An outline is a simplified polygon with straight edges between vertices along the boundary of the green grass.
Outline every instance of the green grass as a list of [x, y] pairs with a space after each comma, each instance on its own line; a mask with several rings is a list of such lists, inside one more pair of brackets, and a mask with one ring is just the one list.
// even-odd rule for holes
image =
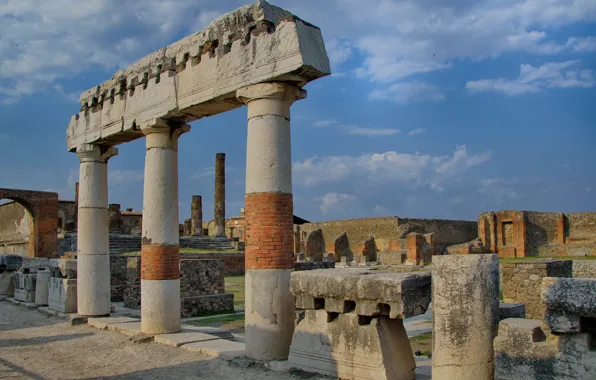
[[230, 276], [225, 278], [225, 288], [226, 292], [234, 295], [234, 306], [236, 307], [245, 308], [245, 276]]
[[205, 327], [212, 327], [221, 328], [229, 330], [233, 333], [244, 333], [245, 320], [243, 312], [238, 314], [232, 315], [217, 316], [207, 317], [199, 320], [188, 322], [187, 323], [194, 326]]
[[432, 351], [432, 332], [428, 332], [416, 336], [409, 339], [412, 351], [414, 354], [417, 350], [421, 352], [421, 356], [428, 356]]
[[[534, 257], [511, 258], [500, 258], [499, 261], [501, 263], [507, 263], [524, 262], [529, 261], [551, 259], [550, 257], [532, 256]], [[558, 260], [596, 260], [596, 256], [562, 256], [558, 257], [552, 257], [552, 259]]]

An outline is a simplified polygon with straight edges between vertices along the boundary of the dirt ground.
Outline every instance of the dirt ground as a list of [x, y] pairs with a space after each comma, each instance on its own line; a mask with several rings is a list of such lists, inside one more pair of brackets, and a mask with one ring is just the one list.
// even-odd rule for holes
[[181, 349], [154, 343], [137, 344], [130, 341], [128, 337], [115, 332], [101, 330], [84, 325], [72, 327], [63, 320], [5, 302], [0, 302], [0, 378], [23, 379], [208, 379], [216, 380], [227, 379], [267, 380], [326, 379], [320, 376], [301, 373], [286, 373], [270, 371], [245, 359], [239, 359], [232, 362], [203, 356]]

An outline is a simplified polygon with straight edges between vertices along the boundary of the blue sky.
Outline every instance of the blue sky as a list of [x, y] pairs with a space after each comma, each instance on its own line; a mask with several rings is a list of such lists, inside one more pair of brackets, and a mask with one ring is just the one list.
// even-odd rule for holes
[[[312, 221], [392, 215], [474, 220], [483, 211], [506, 209], [573, 212], [596, 211], [596, 44], [596, 2], [592, 0], [513, 1], [430, 0], [410, 1], [360, 0], [300, 1], [280, 0], [271, 2], [322, 28], [334, 74], [307, 85], [308, 97], [292, 107], [292, 149], [295, 213]], [[71, 115], [78, 111], [77, 95], [111, 77], [119, 68], [208, 25], [213, 18], [247, 3], [238, 0], [54, 1], [7, 0], [0, 4], [0, 187], [57, 191], [62, 199], [73, 199], [78, 173], [77, 155], [66, 152], [66, 127]], [[243, 203], [245, 176], [246, 108], [194, 122], [192, 131], [180, 139], [180, 219], [189, 218], [191, 195], [204, 195], [204, 219], [212, 218], [215, 152], [227, 153], [227, 215], [238, 215]], [[118, 146], [120, 154], [109, 161], [110, 202], [142, 210], [144, 140]]]

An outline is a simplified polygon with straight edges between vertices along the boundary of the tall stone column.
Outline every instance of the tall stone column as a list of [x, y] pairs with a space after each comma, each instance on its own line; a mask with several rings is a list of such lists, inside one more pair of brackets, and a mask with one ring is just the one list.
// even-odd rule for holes
[[433, 256], [432, 285], [433, 336], [432, 375], [433, 380], [475, 380], [479, 379], [492, 380], [494, 376], [494, 356], [493, 341], [497, 333], [499, 318], [499, 263], [497, 254], [472, 254], [470, 255]]
[[245, 313], [246, 335], [246, 356], [259, 360], [278, 360], [287, 358], [294, 328], [294, 298], [289, 290], [290, 276], [294, 266], [293, 241], [293, 214], [291, 168], [290, 107], [293, 102], [306, 97], [306, 92], [295, 86], [283, 83], [267, 83], [249, 86], [237, 91], [237, 98], [248, 105], [248, 126], [245, 211], [246, 233], [245, 261], [246, 265], [246, 309]]
[[215, 188], [214, 211], [214, 216], [216, 228], [216, 236], [225, 237], [225, 153], [216, 153], [215, 178]]
[[110, 273], [109, 250], [108, 189], [107, 160], [118, 153], [117, 148], [109, 147], [101, 147], [96, 145], [84, 144], [77, 148], [77, 154], [80, 160], [80, 170], [78, 191], [77, 254], [77, 304], [78, 314], [84, 316], [102, 316], [110, 314]]
[[144, 181], [142, 237], [141, 266], [141, 332], [149, 334], [157, 334], [178, 332], [181, 328], [180, 314], [179, 228], [178, 189], [178, 139], [180, 134], [190, 130], [190, 125], [168, 125], [165, 120], [157, 119], [153, 124], [140, 128], [146, 137], [146, 151]]
[[202, 198], [199, 194], [192, 197], [191, 208], [191, 234], [194, 235], [198, 235], [198, 236], [202, 235]]

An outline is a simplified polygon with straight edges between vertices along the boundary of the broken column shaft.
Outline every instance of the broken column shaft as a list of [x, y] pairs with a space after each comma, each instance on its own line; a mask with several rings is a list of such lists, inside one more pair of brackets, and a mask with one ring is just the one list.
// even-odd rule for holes
[[214, 211], [214, 217], [216, 228], [216, 236], [225, 236], [225, 153], [216, 153], [215, 178], [215, 188]]
[[199, 194], [192, 197], [191, 208], [191, 235], [202, 235], [202, 198]]

